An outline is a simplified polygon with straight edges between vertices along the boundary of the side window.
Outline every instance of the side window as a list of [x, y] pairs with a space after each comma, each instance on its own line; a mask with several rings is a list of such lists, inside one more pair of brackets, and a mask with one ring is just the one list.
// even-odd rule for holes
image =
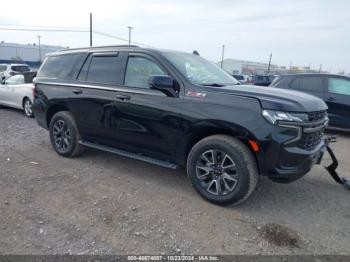
[[333, 93], [345, 95], [350, 95], [350, 80], [348, 80], [337, 78], [329, 78], [328, 81], [328, 91], [331, 93]]
[[124, 82], [124, 86], [134, 87], [145, 88], [149, 88], [148, 81], [150, 75], [169, 75], [163, 71], [156, 63], [151, 60], [144, 57], [138, 56], [129, 56], [128, 62], [127, 64]]
[[293, 80], [290, 85], [290, 88], [298, 90], [296, 89], [299, 89], [300, 81], [300, 80], [301, 79], [297, 78]]
[[6, 68], [8, 68], [4, 65], [0, 65], [0, 72], [2, 72], [6, 71]]
[[322, 92], [323, 80], [323, 78], [321, 77], [303, 77], [299, 79], [299, 89], [302, 90], [313, 91], [318, 92]]
[[83, 57], [83, 54], [77, 54], [62, 55], [54, 56], [50, 56], [46, 59], [44, 64], [38, 74], [38, 77], [59, 78], [64, 78], [68, 77], [77, 61]]
[[[90, 64], [88, 70], [86, 81], [95, 83], [112, 84], [110, 85], [120, 84], [120, 74], [121, 62], [118, 56], [104, 56], [92, 56]], [[82, 70], [84, 70], [85, 64], [84, 66]]]
[[24, 76], [22, 75], [16, 75], [9, 77], [5, 82], [5, 84], [10, 85], [15, 85], [24, 84]]

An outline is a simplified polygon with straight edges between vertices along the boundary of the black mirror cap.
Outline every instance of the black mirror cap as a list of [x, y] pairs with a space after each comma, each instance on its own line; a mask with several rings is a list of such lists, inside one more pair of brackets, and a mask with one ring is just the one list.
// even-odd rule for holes
[[149, 78], [148, 83], [151, 89], [158, 90], [164, 92], [166, 95], [171, 96], [176, 96], [178, 95], [178, 91], [175, 88], [175, 82], [172, 77], [165, 75], [151, 75]]

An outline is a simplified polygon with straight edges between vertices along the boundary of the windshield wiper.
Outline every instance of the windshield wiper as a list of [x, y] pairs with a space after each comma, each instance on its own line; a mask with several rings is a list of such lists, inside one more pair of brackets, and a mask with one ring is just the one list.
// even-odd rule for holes
[[209, 83], [207, 84], [202, 84], [200, 85], [207, 86], [218, 87], [222, 87], [226, 85], [222, 84], [216, 83]]
[[218, 87], [222, 87], [230, 85], [241, 85], [241, 83], [239, 82], [235, 83], [225, 84], [214, 83], [210, 83], [202, 84], [200, 85], [207, 86]]

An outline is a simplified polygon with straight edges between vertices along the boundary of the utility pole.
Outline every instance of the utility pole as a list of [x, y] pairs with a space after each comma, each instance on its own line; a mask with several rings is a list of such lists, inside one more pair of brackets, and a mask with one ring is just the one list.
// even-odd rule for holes
[[39, 53], [39, 63], [41, 64], [42, 57], [41, 56], [41, 36], [40, 35], [36, 36], [38, 37], [38, 41]]
[[319, 70], [319, 74], [321, 72], [322, 68], [322, 64], [320, 64]]
[[129, 31], [129, 45], [131, 45], [131, 30], [134, 28], [130, 26], [127, 27]]
[[222, 48], [222, 55], [221, 64], [221, 68], [223, 68], [224, 55], [225, 49], [225, 45], [223, 45]]
[[92, 46], [92, 13], [90, 13], [90, 46]]
[[272, 53], [271, 52], [268, 65], [268, 69], [267, 74], [271, 73], [270, 72], [271, 61], [272, 57]]

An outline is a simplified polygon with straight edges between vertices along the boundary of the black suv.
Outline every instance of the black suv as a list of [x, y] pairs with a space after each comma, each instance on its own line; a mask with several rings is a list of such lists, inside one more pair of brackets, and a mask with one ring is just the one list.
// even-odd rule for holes
[[280, 89], [238, 85], [234, 78], [213, 64], [197, 55], [179, 52], [148, 49], [131, 46], [112, 46], [63, 50], [48, 56], [39, 71], [36, 80], [33, 110], [38, 123], [49, 131], [52, 146], [59, 155], [67, 157], [77, 156], [87, 147], [99, 149], [170, 168], [186, 167], [189, 178], [193, 186], [205, 199], [218, 204], [240, 203], [252, 193], [256, 186], [259, 175], [265, 175], [278, 182], [289, 182], [297, 179], [307, 173], [322, 156], [326, 145], [321, 136], [328, 122], [326, 105], [321, 99], [302, 93]]
[[273, 87], [296, 90], [308, 93], [319, 97], [325, 101], [329, 108], [328, 111], [330, 121], [329, 126], [339, 128], [350, 130], [350, 77], [342, 75], [311, 73], [307, 74], [295, 74], [278, 76], [270, 86]]

